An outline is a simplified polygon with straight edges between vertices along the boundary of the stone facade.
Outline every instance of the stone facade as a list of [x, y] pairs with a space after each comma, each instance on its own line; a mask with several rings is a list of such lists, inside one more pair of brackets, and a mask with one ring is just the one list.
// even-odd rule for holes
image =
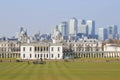
[[20, 58], [20, 44], [16, 41], [0, 41], [0, 58]]

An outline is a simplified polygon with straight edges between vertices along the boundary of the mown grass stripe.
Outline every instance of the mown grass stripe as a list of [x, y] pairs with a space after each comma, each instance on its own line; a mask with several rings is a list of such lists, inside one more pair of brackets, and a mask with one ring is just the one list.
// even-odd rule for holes
[[16, 68], [11, 69], [11, 71], [9, 75], [11, 75], [6, 78], [9, 80], [10, 79], [14, 80], [18, 77], [21, 76], [21, 72], [23, 72], [23, 70], [27, 67], [26, 63], [18, 63], [14, 65]]
[[[0, 72], [1, 72], [0, 76], [5, 76], [6, 74], [13, 72], [13, 70], [16, 70], [20, 66], [20, 64], [16, 65], [16, 63], [2, 63], [4, 65], [4, 68], [0, 68]], [[4, 65], [4, 64], [6, 64]], [[6, 66], [5, 65], [6, 65]]]
[[0, 63], [0, 80], [120, 80], [120, 75], [119, 77], [120, 71], [120, 63], [115, 63], [111, 62], [107, 63], [103, 62], [104, 63], [100, 63], [92, 62], [94, 63], [84, 62], [61, 62], [57, 61], [59, 62], [48, 62], [45, 64], [28, 64], [27, 62], [19, 63], [14, 62], [8, 63]]

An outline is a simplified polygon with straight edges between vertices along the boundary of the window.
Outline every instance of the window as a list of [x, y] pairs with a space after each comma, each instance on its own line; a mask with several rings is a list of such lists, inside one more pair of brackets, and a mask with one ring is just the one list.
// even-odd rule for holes
[[42, 52], [42, 48], [41, 46], [41, 50]]
[[47, 46], [47, 50], [48, 52], [48, 48]]
[[23, 54], [23, 58], [25, 58], [25, 54]]
[[32, 51], [32, 48], [30, 46], [30, 51]]
[[42, 59], [42, 55], [41, 53], [41, 57]]
[[25, 51], [25, 47], [23, 47], [23, 51]]
[[51, 55], [52, 59], [54, 57], [52, 53]]
[[39, 48], [38, 46], [38, 50], [39, 52]]
[[36, 55], [35, 53], [35, 57], [36, 59]]
[[35, 46], [35, 51], [37, 51], [37, 48]]
[[58, 47], [58, 51], [60, 51], [60, 47]]
[[60, 54], [58, 54], [58, 59], [60, 56]]
[[44, 50], [45, 52], [45, 48], [44, 46]]
[[47, 57], [48, 59], [48, 55], [47, 53]]
[[32, 54], [30, 54], [30, 59], [32, 56]]
[[38, 53], [38, 57], [39, 59], [39, 55]]
[[54, 48], [52, 46], [51, 51], [54, 51]]

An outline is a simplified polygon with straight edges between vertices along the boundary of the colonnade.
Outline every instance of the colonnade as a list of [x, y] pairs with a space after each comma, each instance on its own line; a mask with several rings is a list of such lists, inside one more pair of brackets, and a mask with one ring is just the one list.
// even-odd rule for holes
[[67, 58], [65, 57], [70, 58], [119, 58], [120, 56], [120, 52], [116, 51], [108, 52], [110, 51], [82, 51], [78, 52], [64, 52], [63, 58]]
[[20, 53], [16, 53], [8, 52], [9, 53], [5, 52], [1, 52], [0, 54], [0, 58], [20, 58]]

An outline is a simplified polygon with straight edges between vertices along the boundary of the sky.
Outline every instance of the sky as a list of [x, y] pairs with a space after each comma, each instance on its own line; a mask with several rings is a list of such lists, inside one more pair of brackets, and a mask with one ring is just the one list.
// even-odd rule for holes
[[31, 35], [39, 31], [42, 33], [50, 33], [55, 25], [56, 25], [63, 21], [69, 21], [70, 18], [75, 17], [78, 19], [83, 19], [87, 20], [90, 19], [95, 20], [96, 24], [96, 32], [98, 27], [107, 27], [107, 25], [111, 25], [114, 24], [118, 25], [119, 28], [120, 24], [120, 0], [0, 0], [0, 37], [5, 36], [15, 36], [16, 33], [19, 32], [20, 27], [24, 27], [26, 28], [29, 35]]

